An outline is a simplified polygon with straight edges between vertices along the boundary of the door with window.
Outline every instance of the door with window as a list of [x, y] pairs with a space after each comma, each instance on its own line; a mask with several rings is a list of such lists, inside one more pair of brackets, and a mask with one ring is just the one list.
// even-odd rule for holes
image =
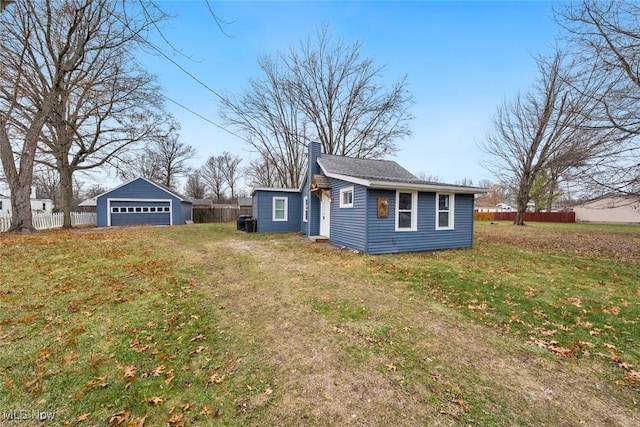
[[320, 235], [326, 237], [330, 237], [330, 209], [331, 199], [328, 194], [323, 192], [321, 201], [320, 218]]

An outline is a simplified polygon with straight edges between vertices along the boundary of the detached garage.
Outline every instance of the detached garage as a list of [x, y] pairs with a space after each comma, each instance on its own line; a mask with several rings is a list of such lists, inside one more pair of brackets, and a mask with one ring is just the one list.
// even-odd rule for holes
[[184, 224], [193, 219], [192, 208], [192, 203], [181, 195], [162, 185], [153, 182], [145, 178], [139, 177], [96, 197], [97, 227], [147, 224], [152, 225], [169, 225]]

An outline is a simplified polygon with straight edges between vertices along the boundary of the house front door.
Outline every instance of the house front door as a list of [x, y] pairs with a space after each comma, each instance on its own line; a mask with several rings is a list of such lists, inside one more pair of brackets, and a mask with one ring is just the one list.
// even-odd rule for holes
[[321, 201], [320, 218], [320, 235], [326, 237], [330, 237], [330, 204], [331, 200], [329, 195], [323, 192]]

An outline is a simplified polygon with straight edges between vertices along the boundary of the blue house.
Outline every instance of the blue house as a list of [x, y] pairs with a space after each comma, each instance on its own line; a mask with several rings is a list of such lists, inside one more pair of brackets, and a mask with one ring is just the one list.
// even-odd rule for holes
[[308, 151], [308, 168], [303, 184], [300, 189], [258, 188], [253, 191], [253, 215], [257, 220], [256, 232], [300, 232], [309, 237], [320, 236], [328, 239], [332, 244], [374, 254], [472, 247], [473, 243], [474, 194], [487, 191], [481, 188], [421, 181], [394, 161], [360, 159], [341, 156], [322, 154], [320, 143], [310, 143]]
[[170, 225], [183, 224], [193, 220], [192, 202], [167, 187], [144, 178], [140, 177], [119, 186], [96, 197], [97, 227], [148, 224], [153, 225]]

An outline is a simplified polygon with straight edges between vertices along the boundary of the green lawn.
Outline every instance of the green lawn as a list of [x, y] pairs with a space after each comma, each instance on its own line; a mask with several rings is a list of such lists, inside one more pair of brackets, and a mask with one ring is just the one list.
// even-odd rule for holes
[[43, 232], [30, 235], [0, 234], [0, 425], [42, 425], [38, 418], [51, 425], [469, 425], [638, 425], [640, 390], [640, 227], [573, 224], [532, 224], [526, 228], [477, 222], [474, 249], [397, 255], [369, 256], [310, 242], [294, 234], [246, 234], [235, 231], [235, 224], [221, 224]]

